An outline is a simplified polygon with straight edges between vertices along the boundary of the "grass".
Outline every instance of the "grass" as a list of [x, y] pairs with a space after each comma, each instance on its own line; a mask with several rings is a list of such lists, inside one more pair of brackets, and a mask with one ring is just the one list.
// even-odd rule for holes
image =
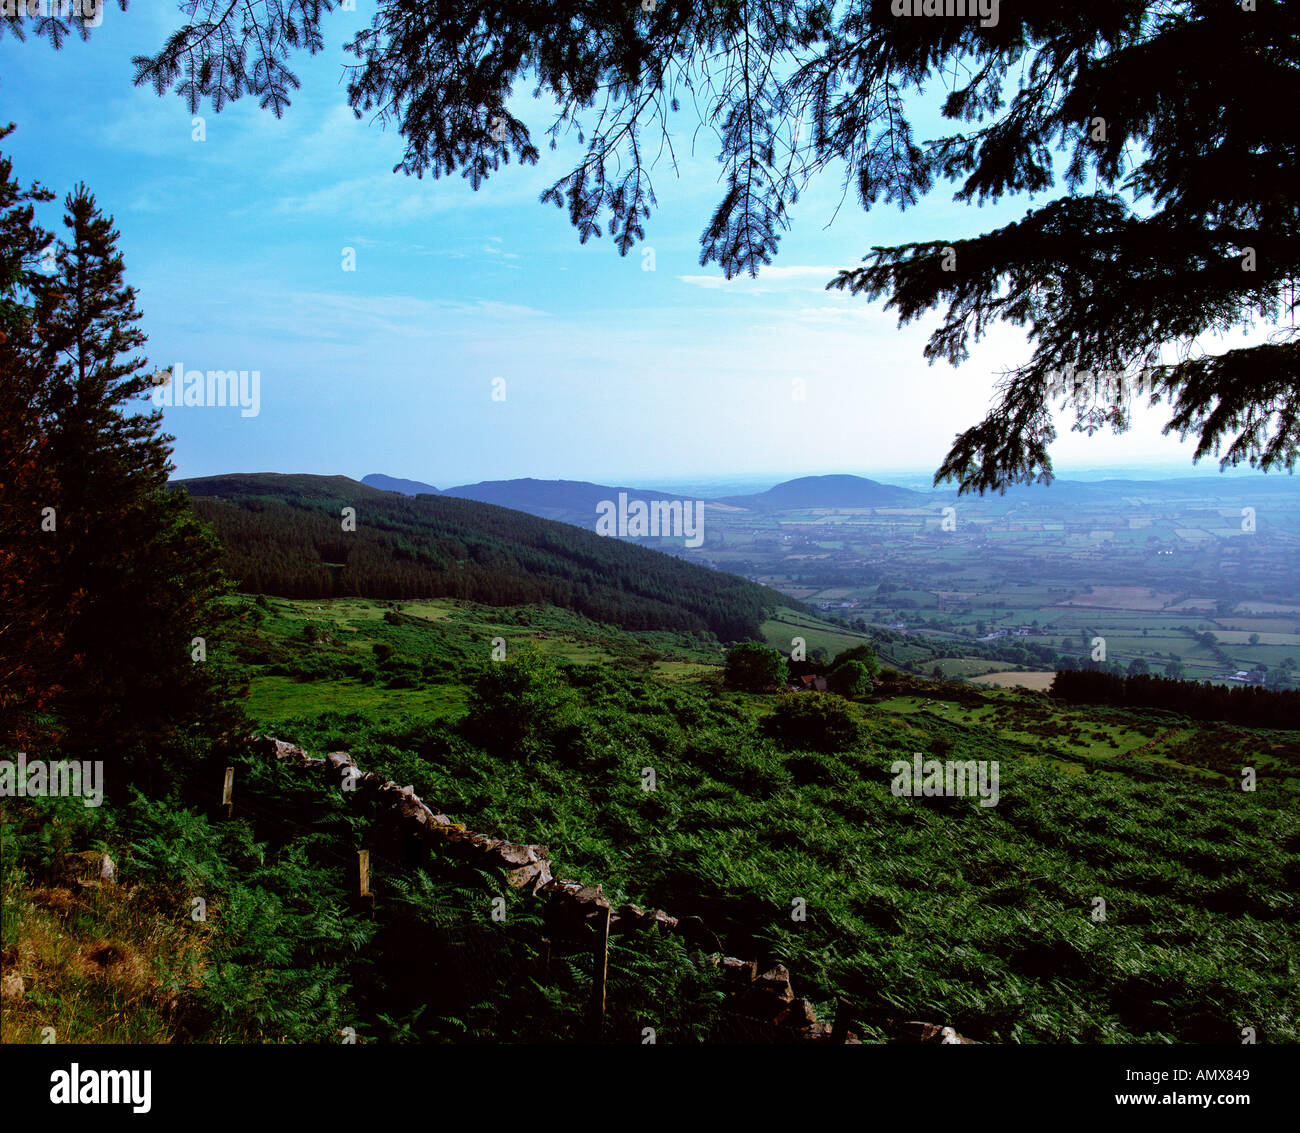
[[[454, 715], [464, 705], [464, 686], [448, 684], [431, 685], [417, 689], [379, 687], [354, 680], [317, 678], [309, 682], [312, 705], [319, 713], [356, 711], [375, 716], [398, 712], [418, 715], [431, 720]], [[250, 717], [270, 728], [303, 712], [304, 681], [293, 677], [267, 675], [255, 678], [251, 683], [245, 708]]]
[[166, 1043], [175, 1039], [174, 1011], [179, 992], [198, 985], [207, 961], [205, 932], [177, 914], [176, 903], [155, 886], [121, 886], [100, 878], [100, 852], [52, 854], [45, 870], [30, 879], [18, 867], [12, 849], [12, 812], [1, 819], [10, 832], [3, 879], [3, 947], [6, 981], [21, 980], [22, 994], [7, 998], [0, 1020], [0, 1043]]
[[[1266, 1042], [1297, 1042], [1294, 959], [1300, 944], [1300, 733], [1193, 724], [1164, 714], [1059, 706], [1041, 693], [916, 681], [904, 695], [853, 704], [863, 738], [846, 749], [822, 754], [768, 739], [763, 726], [774, 698], [722, 689], [711, 642], [615, 632], [548, 610], [505, 611], [432, 603], [434, 616], [343, 602], [328, 611], [275, 601], [228, 642], [221, 662], [244, 673], [256, 722], [315, 751], [351, 750], [360, 765], [412, 785], [434, 808], [478, 831], [548, 846], [558, 875], [601, 884], [609, 898], [701, 917], [732, 955], [786, 963], [825, 1019], [840, 995], [852, 1000], [865, 1038], [883, 1039], [885, 1017], [933, 1018], [985, 1042], [1234, 1042], [1247, 1024]], [[250, 753], [236, 772], [247, 805], [295, 816], [264, 865], [229, 823], [220, 838], [178, 813], [121, 829], [123, 868], [141, 880], [183, 877], [204, 862], [254, 927], [226, 920], [206, 949], [241, 958], [225, 984], [185, 949], [191, 930], [173, 908], [167, 923], [121, 920], [109, 904], [80, 927], [61, 913], [40, 913], [35, 872], [16, 893], [6, 885], [4, 943], [34, 972], [65, 972], [90, 935], [120, 941], [152, 964], [154, 988], [197, 979], [209, 1005], [229, 1001], [234, 1014], [205, 1033], [314, 1041], [346, 1014], [371, 1035], [457, 1042], [459, 1036], [563, 1039], [570, 1017], [517, 976], [539, 925], [525, 895], [511, 893], [507, 930], [484, 927], [491, 887], [435, 860], [440, 949], [472, 936], [496, 966], [432, 963], [423, 936], [385, 933], [373, 947], [349, 943], [351, 928], [330, 921], [343, 883], [327, 857], [295, 864], [277, 853], [347, 854], [377, 819], [353, 800], [298, 783]], [[537, 754], [526, 762], [460, 730], [458, 706], [496, 629], [510, 641], [550, 642], [572, 705], [552, 724], [543, 704], [526, 720]], [[689, 958], [654, 940], [621, 943], [612, 1008], [666, 1036], [703, 1036], [711, 1008]], [[972, 799], [895, 797], [890, 765], [913, 755], [998, 761], [1001, 801], [986, 809]], [[74, 1034], [110, 1033], [128, 1001], [64, 974], [43, 984]], [[363, 987], [402, 967], [408, 950], [431, 1011], [415, 1023], [416, 1001], [362, 1010], [356, 997], [314, 1002], [312, 988]], [[376, 861], [382, 907], [423, 915], [400, 863]], [[310, 943], [327, 957], [314, 979], [294, 984]], [[319, 650], [298, 648], [307, 615], [328, 628]], [[816, 620], [792, 613], [773, 620], [778, 632], [818, 631]], [[167, 1020], [144, 1015], [137, 1041], [165, 1041]], [[1255, 793], [1239, 789], [1245, 760], [1260, 772]], [[440, 972], [455, 970], [473, 989], [449, 988]], [[1104, 923], [1090, 916], [1097, 896], [1108, 905]], [[581, 1004], [580, 971], [564, 991]], [[655, 770], [656, 790], [643, 790], [645, 767]], [[393, 649], [384, 663], [373, 661], [377, 644]], [[504, 707], [500, 725], [521, 723]], [[417, 670], [416, 687], [395, 687]]]
[[1042, 691], [1049, 689], [1055, 676], [1055, 672], [1036, 672], [1032, 671], [1004, 672], [989, 673], [972, 679], [978, 684], [987, 684], [1002, 687], [1022, 687], [1033, 690]]
[[[421, 758], [395, 754], [417, 744], [388, 729], [376, 738], [359, 712], [345, 719], [300, 717], [294, 735], [320, 748], [350, 747], [425, 791], [445, 813], [490, 825], [495, 834], [549, 844], [561, 874], [603, 884], [610, 897], [698, 915], [721, 932], [728, 952], [788, 962], [798, 975], [797, 990], [829, 1008], [835, 995], [848, 995], [863, 1008], [869, 1037], [885, 1013], [940, 1018], [989, 1041], [1231, 1041], [1228, 1020], [1260, 1015], [1278, 1042], [1298, 1035], [1284, 992], [1285, 963], [1247, 971], [1231, 954], [1257, 931], [1274, 949], [1292, 947], [1294, 928], [1284, 928], [1288, 881], [1297, 871], [1294, 793], [1300, 759], [1295, 737], [1054, 705], [1040, 694], [929, 683], [918, 693], [860, 707], [867, 735], [860, 748], [827, 757], [781, 751], [758, 734], [769, 697], [718, 691], [713, 665], [671, 660], [645, 668], [569, 669], [598, 743], [528, 767], [423, 741]], [[969, 804], [935, 806], [890, 795], [888, 763], [916, 751], [1001, 761], [1004, 800], [992, 813]], [[809, 647], [841, 648], [859, 635], [820, 634], [818, 620], [784, 611], [767, 626], [768, 635], [805, 632]], [[1249, 756], [1268, 783], [1254, 796], [1238, 790], [1237, 768]], [[1089, 920], [1090, 900], [1105, 894], [1113, 918], [1107, 928]], [[799, 896], [812, 913], [801, 925], [788, 920], [790, 902]], [[658, 790], [641, 790], [641, 770], [656, 769]]]
[[803, 637], [808, 653], [818, 648], [823, 649], [832, 657], [845, 650], [864, 643], [871, 643], [870, 637], [855, 630], [837, 628], [815, 617], [784, 608], [778, 611], [762, 625], [761, 629], [765, 642], [787, 654], [791, 653], [793, 637]]

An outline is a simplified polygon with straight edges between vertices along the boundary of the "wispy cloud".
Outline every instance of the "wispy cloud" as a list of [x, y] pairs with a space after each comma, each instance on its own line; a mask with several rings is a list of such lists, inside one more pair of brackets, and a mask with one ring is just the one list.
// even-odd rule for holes
[[802, 292], [823, 292], [826, 285], [841, 269], [834, 266], [802, 265], [783, 266], [770, 266], [762, 268], [757, 278], [741, 275], [728, 280], [719, 275], [678, 275], [678, 279], [688, 284], [708, 289], [751, 294]]

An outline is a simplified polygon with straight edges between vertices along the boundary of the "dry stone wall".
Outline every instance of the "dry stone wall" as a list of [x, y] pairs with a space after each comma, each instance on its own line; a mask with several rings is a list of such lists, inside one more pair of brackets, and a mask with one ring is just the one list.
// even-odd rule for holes
[[[511, 887], [527, 889], [546, 900], [543, 914], [550, 933], [563, 938], [578, 937], [609, 909], [609, 932], [626, 934], [658, 925], [665, 931], [675, 932], [724, 971], [731, 1009], [767, 1026], [780, 1029], [794, 1040], [857, 1043], [847, 1028], [818, 1021], [812, 1002], [794, 995], [790, 971], [780, 964], [760, 972], [758, 963], [724, 955], [719, 939], [695, 916], [680, 917], [626, 903], [613, 910], [601, 886], [554, 877], [547, 847], [495, 838], [471, 830], [427, 805], [409, 785], [403, 787], [373, 772], [362, 772], [347, 752], [330, 752], [322, 758], [311, 756], [299, 746], [268, 736], [257, 741], [266, 755], [304, 770], [319, 772], [342, 789], [375, 798], [399, 832], [417, 837], [423, 844], [475, 866], [498, 870]], [[950, 1028], [923, 1022], [890, 1022], [894, 1041], [949, 1045], [973, 1043]]]

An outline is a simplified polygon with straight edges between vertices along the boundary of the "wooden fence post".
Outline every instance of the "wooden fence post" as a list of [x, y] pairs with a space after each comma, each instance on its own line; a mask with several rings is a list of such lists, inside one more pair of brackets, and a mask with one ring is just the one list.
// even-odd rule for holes
[[848, 1030], [851, 1019], [852, 1005], [846, 998], [840, 997], [837, 1000], [831, 1035], [831, 1043], [844, 1044], [848, 1042]]
[[374, 902], [374, 897], [370, 889], [370, 853], [369, 849], [358, 850], [358, 868], [357, 901], [362, 908], [369, 911], [373, 916]]
[[233, 791], [234, 767], [225, 767], [221, 801], [224, 817], [230, 820], [233, 810]]
[[608, 948], [611, 910], [607, 904], [597, 908], [596, 933], [593, 961], [594, 973], [591, 1007], [591, 1027], [594, 1038], [598, 1039], [602, 1031], [606, 1006], [606, 989], [608, 958]]

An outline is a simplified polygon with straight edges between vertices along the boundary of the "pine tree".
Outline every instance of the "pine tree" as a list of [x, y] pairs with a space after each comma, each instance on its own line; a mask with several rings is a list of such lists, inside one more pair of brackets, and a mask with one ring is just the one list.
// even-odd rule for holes
[[[0, 725], [4, 741], [23, 748], [34, 736], [34, 713], [42, 710], [59, 691], [57, 652], [64, 626], [76, 607], [72, 600], [56, 601], [47, 565], [54, 535], [41, 529], [50, 519], [42, 510], [55, 504], [57, 482], [44, 458], [46, 446], [44, 391], [36, 358], [36, 327], [45, 321], [58, 292], [39, 270], [53, 236], [35, 223], [35, 205], [51, 200], [54, 194], [36, 184], [24, 190], [12, 176], [12, 161], [0, 155]], [[13, 132], [12, 123], [0, 130], [0, 141]]]
[[49, 438], [43, 456], [57, 484], [50, 570], [57, 597], [76, 608], [59, 648], [64, 690], [56, 701], [62, 726], [60, 753], [79, 758], [105, 758], [118, 775], [110, 773], [109, 790], [122, 789], [130, 778], [155, 792], [174, 780], [194, 742], [236, 726], [220, 684], [206, 660], [194, 660], [198, 637], [204, 654], [219, 619], [215, 599], [227, 589], [217, 565], [219, 546], [191, 516], [186, 495], [168, 489], [171, 437], [160, 433], [161, 412], [144, 412], [138, 402], [153, 386], [136, 351], [145, 344], [133, 289], [127, 286], [111, 218], [103, 216], [83, 184], [65, 198], [65, 238], [58, 243], [52, 305], [39, 329], [36, 355], [48, 411]]

